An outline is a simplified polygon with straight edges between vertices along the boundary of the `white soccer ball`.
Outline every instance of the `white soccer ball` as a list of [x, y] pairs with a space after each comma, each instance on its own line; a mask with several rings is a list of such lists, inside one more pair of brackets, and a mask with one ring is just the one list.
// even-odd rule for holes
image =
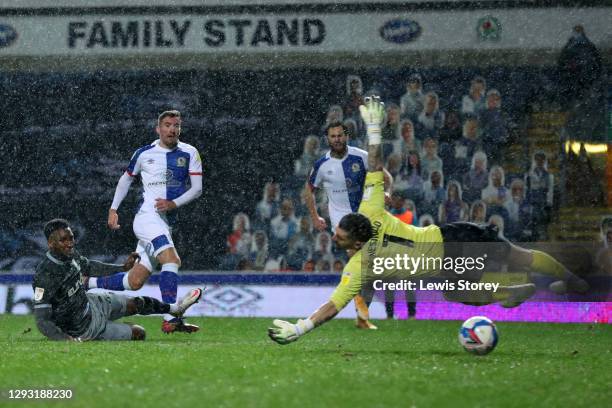
[[490, 353], [497, 345], [499, 336], [495, 325], [489, 318], [482, 316], [474, 316], [465, 321], [462, 325], [459, 331], [459, 341], [466, 351], [479, 355], [484, 355]]

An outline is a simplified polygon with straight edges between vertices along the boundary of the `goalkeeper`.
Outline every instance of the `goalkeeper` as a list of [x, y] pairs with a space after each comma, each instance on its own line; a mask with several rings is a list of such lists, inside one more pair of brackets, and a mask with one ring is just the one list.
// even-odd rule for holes
[[[313, 313], [309, 318], [292, 323], [274, 319], [274, 327], [268, 329], [269, 338], [281, 344], [288, 344], [336, 316], [364, 286], [372, 281], [374, 277], [390, 280], [403, 279], [417, 279], [440, 275], [441, 271], [428, 264], [415, 270], [386, 268], [383, 275], [372, 275], [372, 267], [376, 258], [388, 259], [406, 255], [411, 258], [439, 258], [456, 255], [456, 248], [469, 243], [493, 242], [496, 250], [488, 256], [490, 260], [502, 262], [511, 259], [515, 266], [554, 276], [565, 283], [568, 289], [583, 292], [588, 289], [588, 284], [572, 274], [560, 263], [544, 252], [524, 249], [498, 237], [495, 228], [468, 223], [453, 223], [440, 227], [432, 225], [422, 229], [403, 223], [384, 210], [383, 167], [381, 148], [381, 124], [384, 118], [384, 105], [378, 97], [365, 98], [365, 105], [360, 106], [361, 116], [366, 124], [369, 142], [368, 153], [368, 171], [365, 182], [363, 198], [357, 213], [347, 214], [340, 220], [333, 237], [337, 244], [352, 255], [344, 269], [341, 281], [328, 301]], [[485, 291], [476, 293], [477, 303], [483, 304], [497, 302], [506, 307], [517, 306], [535, 293], [535, 285], [529, 284], [509, 286], [499, 286], [496, 292]], [[472, 281], [478, 281], [482, 274], [471, 275], [454, 275]], [[445, 296], [450, 300], [458, 300], [455, 294], [446, 292]]]

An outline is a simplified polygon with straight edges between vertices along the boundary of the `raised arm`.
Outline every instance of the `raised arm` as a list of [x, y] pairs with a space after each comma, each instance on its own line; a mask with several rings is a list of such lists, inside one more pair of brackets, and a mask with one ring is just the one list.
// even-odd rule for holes
[[383, 168], [384, 186], [385, 195], [389, 197], [390, 198], [392, 191], [393, 181], [394, 181], [393, 177], [388, 171], [386, 168]]
[[384, 120], [385, 114], [384, 105], [377, 96], [365, 97], [365, 104], [359, 107], [362, 119], [366, 125], [368, 138], [368, 167], [370, 172], [382, 171], [384, 164], [382, 156], [381, 141], [381, 125]]

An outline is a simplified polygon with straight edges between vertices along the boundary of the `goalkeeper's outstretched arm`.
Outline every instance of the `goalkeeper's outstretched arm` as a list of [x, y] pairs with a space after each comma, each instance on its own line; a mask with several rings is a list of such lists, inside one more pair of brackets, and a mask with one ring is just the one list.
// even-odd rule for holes
[[309, 318], [313, 323], [315, 328], [330, 320], [336, 316], [339, 312], [335, 305], [332, 301], [328, 301], [316, 310]]
[[274, 320], [274, 326], [267, 331], [270, 338], [280, 344], [287, 344], [297, 340], [298, 338], [335, 317], [356, 295], [360, 293], [362, 287], [361, 270], [360, 261], [356, 268], [350, 268], [350, 264], [346, 266], [341, 281], [332, 295], [329, 301], [325, 303], [314, 312], [306, 319], [300, 319], [294, 324], [281, 320]]
[[280, 344], [288, 344], [297, 340], [297, 339], [310, 331], [335, 317], [339, 312], [333, 302], [328, 301], [318, 309], [308, 318], [303, 320], [301, 319], [294, 324], [283, 320], [275, 319], [273, 322], [274, 327], [268, 328], [268, 336], [274, 341]]
[[308, 318], [303, 320], [301, 319], [294, 324], [289, 322], [278, 319], [273, 320], [273, 327], [268, 329], [268, 336], [274, 341], [280, 344], [288, 344], [297, 340], [297, 339], [310, 331], [335, 317], [339, 312], [334, 304], [329, 300], [318, 309]]

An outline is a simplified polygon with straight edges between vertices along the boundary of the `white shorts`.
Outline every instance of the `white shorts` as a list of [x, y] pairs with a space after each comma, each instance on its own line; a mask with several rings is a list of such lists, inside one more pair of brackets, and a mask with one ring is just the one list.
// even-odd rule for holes
[[156, 213], [138, 213], [134, 219], [133, 226], [134, 233], [138, 239], [136, 251], [141, 257], [140, 263], [150, 271], [153, 271], [153, 266], [158, 264], [156, 257], [164, 250], [168, 248], [174, 247], [173, 241], [171, 235], [171, 227]]

